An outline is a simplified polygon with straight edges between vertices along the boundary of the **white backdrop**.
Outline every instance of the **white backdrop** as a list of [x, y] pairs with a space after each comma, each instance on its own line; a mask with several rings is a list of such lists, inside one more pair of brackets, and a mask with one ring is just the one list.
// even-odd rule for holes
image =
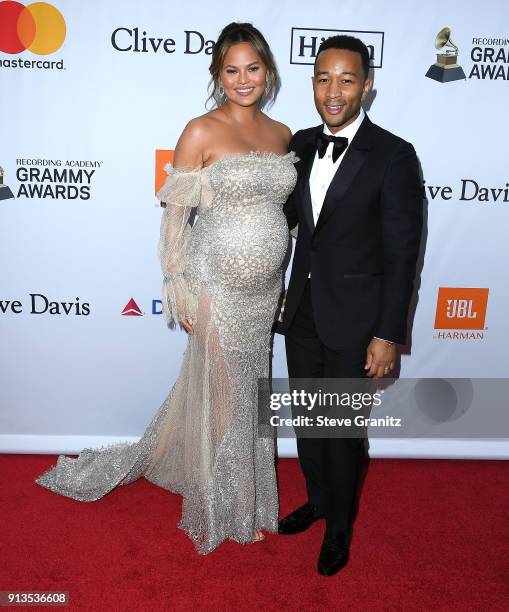
[[[345, 0], [333, 11], [326, 0], [296, 3], [292, 0], [224, 3], [117, 0], [83, 3], [53, 0], [68, 29], [63, 46], [44, 56], [27, 50], [8, 54], [9, 32], [4, 1], [0, 5], [0, 101], [0, 163], [14, 198], [0, 200], [0, 405], [0, 452], [75, 452], [86, 446], [139, 437], [167, 394], [177, 375], [186, 340], [184, 332], [167, 330], [160, 314], [153, 314], [153, 300], [160, 299], [161, 275], [156, 253], [161, 211], [154, 196], [155, 150], [171, 150], [188, 119], [203, 113], [210, 57], [206, 52], [223, 26], [233, 20], [253, 22], [270, 41], [284, 84], [271, 116], [290, 125], [292, 131], [320, 123], [312, 102], [310, 52], [314, 38], [340, 30], [356, 34], [373, 46], [375, 92], [366, 108], [372, 120], [412, 142], [419, 155], [427, 188], [427, 236], [411, 346], [402, 356], [401, 376], [413, 378], [448, 377], [506, 378], [507, 316], [509, 301], [505, 270], [509, 249], [506, 233], [509, 210], [506, 119], [509, 81], [509, 44], [505, 27], [509, 13], [506, 0], [484, 2], [395, 0]], [[372, 445], [372, 456], [458, 456], [509, 457], [508, 440], [376, 440]], [[442, 84], [424, 76], [435, 59], [435, 35], [448, 25], [467, 79]], [[439, 288], [456, 288], [449, 310], [460, 304], [459, 316], [447, 317], [446, 302], [437, 306], [449, 329], [434, 329]], [[286, 376], [282, 337], [275, 338], [274, 376]], [[132, 297], [141, 311], [140, 317], [120, 314]], [[294, 455], [293, 440], [280, 440], [279, 455]], [[480, 292], [464, 292], [465, 288], [489, 289], [486, 309]], [[37, 28], [49, 30], [50, 45], [52, 23], [38, 17]], [[307, 46], [303, 57], [298, 54], [301, 41]]]

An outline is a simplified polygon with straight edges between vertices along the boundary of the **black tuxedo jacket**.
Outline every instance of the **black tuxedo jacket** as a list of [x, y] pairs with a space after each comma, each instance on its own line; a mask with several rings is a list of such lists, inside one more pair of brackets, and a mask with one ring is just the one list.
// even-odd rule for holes
[[293, 137], [289, 146], [300, 159], [297, 163], [298, 179], [295, 189], [284, 207], [290, 230], [298, 224], [298, 234], [283, 316], [284, 329], [290, 328], [310, 271], [313, 312], [318, 335], [325, 345], [336, 350], [362, 347], [374, 336], [405, 344], [408, 310], [413, 288], [422, 227], [423, 189], [416, 152], [411, 144], [372, 123], [366, 115], [350, 144], [328, 189], [316, 227], [313, 220], [309, 178], [316, 150], [316, 137], [324, 125], [298, 131]]

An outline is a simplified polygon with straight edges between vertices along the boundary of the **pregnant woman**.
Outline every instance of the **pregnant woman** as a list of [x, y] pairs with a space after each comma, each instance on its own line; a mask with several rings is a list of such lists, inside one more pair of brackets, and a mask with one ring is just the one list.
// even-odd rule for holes
[[167, 165], [167, 181], [157, 195], [164, 205], [159, 252], [164, 275], [163, 309], [169, 327], [178, 322], [190, 335], [177, 381], [140, 440], [135, 443], [120, 443], [97, 449], [84, 449], [76, 459], [61, 455], [55, 466], [37, 478], [36, 483], [60, 494], [82, 501], [98, 500], [118, 485], [124, 485], [142, 477], [183, 497], [182, 517], [179, 526], [189, 534], [200, 553], [207, 554], [227, 538], [243, 543], [264, 539], [262, 530], [277, 533], [278, 506], [274, 462], [274, 438], [258, 437], [257, 408], [257, 378], [268, 376], [271, 328], [282, 288], [282, 267], [288, 243], [288, 228], [281, 208], [296, 184], [295, 155], [287, 150], [291, 134], [287, 127], [269, 118], [260, 109], [275, 97], [280, 83], [273, 56], [262, 34], [250, 24], [231, 23], [223, 29], [214, 48], [211, 65], [211, 97], [217, 108], [189, 122], [177, 143], [173, 166]]

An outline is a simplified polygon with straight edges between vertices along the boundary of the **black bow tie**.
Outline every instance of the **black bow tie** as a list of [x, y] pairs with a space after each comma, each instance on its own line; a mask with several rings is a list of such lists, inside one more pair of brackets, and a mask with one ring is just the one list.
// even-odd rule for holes
[[323, 132], [320, 132], [317, 137], [317, 151], [320, 159], [324, 157], [325, 154], [328, 147], [329, 143], [333, 142], [333, 149], [332, 158], [334, 163], [336, 162], [340, 155], [344, 152], [348, 145], [348, 138], [339, 136], [335, 136], [329, 135]]

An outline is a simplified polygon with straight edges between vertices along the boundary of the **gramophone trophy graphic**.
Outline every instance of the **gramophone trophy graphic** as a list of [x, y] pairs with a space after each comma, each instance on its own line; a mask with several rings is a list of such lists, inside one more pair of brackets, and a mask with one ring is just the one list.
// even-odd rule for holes
[[4, 172], [2, 167], [0, 167], [0, 200], [11, 199], [9, 198], [14, 198], [14, 196], [11, 190], [8, 186], [3, 184], [3, 180]]
[[442, 83], [465, 79], [467, 79], [463, 70], [457, 63], [457, 60], [459, 52], [458, 48], [452, 41], [450, 37], [451, 31], [449, 27], [444, 27], [437, 35], [435, 41], [435, 48], [438, 50], [436, 63], [430, 66], [425, 76]]

